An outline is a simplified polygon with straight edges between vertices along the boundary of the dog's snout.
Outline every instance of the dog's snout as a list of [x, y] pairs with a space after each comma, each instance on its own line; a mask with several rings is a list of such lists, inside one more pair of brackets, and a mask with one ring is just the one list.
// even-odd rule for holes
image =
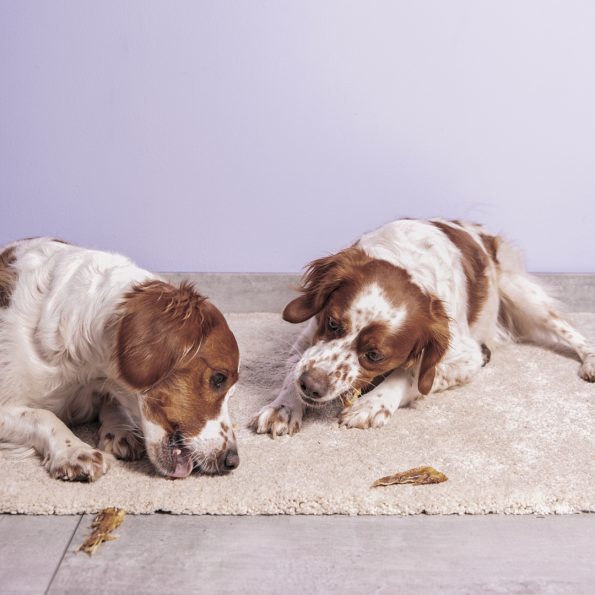
[[239, 465], [240, 461], [237, 449], [230, 449], [223, 454], [222, 461], [222, 465], [226, 471], [230, 471], [236, 469]]
[[326, 374], [317, 370], [311, 370], [300, 375], [299, 383], [300, 388], [306, 396], [312, 399], [319, 399], [325, 396], [328, 390], [328, 378]]

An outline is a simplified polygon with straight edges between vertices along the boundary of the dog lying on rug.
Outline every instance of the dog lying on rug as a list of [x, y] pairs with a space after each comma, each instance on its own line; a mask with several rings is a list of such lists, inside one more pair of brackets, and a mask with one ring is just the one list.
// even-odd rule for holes
[[[107, 471], [107, 459], [102, 450], [122, 459], [138, 459], [145, 451], [157, 471], [164, 476], [186, 477], [195, 469], [209, 474], [233, 470], [239, 463], [236, 442], [228, 411], [228, 401], [238, 379], [239, 353], [236, 341], [220, 311], [185, 282], [176, 287], [143, 270], [121, 255], [89, 250], [44, 237], [16, 242], [0, 249], [0, 441], [15, 447], [32, 447], [43, 457], [45, 466], [53, 477], [66, 480], [94, 480]], [[67, 426], [100, 418], [99, 451], [79, 440]]]
[[382, 427], [397, 409], [418, 396], [440, 391], [469, 382], [489, 359], [490, 353], [486, 343], [509, 339], [527, 340], [544, 345], [563, 344], [573, 349], [582, 362], [578, 374], [586, 381], [595, 382], [595, 348], [557, 312], [554, 300], [524, 271], [519, 254], [511, 245], [479, 225], [437, 219], [426, 221], [405, 219], [395, 221], [361, 237], [354, 245], [334, 255], [310, 262], [302, 281], [301, 294], [284, 308], [283, 318], [292, 323], [309, 322], [293, 348], [292, 367], [277, 398], [254, 417], [250, 424], [258, 433], [293, 434], [300, 429], [305, 409], [340, 398], [345, 406], [340, 415], [340, 424], [350, 428]]

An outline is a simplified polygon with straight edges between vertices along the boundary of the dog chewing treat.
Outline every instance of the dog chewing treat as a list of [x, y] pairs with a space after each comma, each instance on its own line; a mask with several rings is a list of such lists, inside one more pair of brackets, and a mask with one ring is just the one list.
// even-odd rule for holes
[[347, 392], [342, 394], [339, 398], [343, 407], [350, 407], [359, 399], [362, 394], [362, 388], [353, 391]]
[[124, 522], [125, 512], [122, 508], [109, 507], [100, 512], [93, 521], [91, 526], [94, 531], [78, 549], [92, 556], [98, 548], [103, 542], [115, 540], [118, 536], [109, 534], [114, 530], [120, 526]]
[[372, 487], [386, 486], [400, 484], [408, 484], [419, 485], [441, 483], [448, 480], [446, 475], [429, 466], [421, 466], [403, 472], [399, 472], [392, 475], [380, 478], [373, 483]]
[[398, 410], [422, 396], [467, 384], [479, 376], [479, 382], [489, 382], [489, 376], [481, 372], [491, 359], [491, 346], [516, 341], [571, 348], [582, 362], [577, 374], [586, 381], [595, 383], [595, 344], [576, 330], [558, 310], [557, 302], [525, 271], [519, 252], [509, 242], [478, 224], [456, 220], [435, 219], [427, 220], [399, 219], [363, 235], [354, 244], [333, 254], [316, 259], [306, 266], [298, 294], [283, 310], [283, 320], [296, 324], [307, 323], [294, 343], [288, 358], [288, 372], [273, 401], [262, 407], [249, 423], [256, 433], [274, 436], [298, 433], [308, 412], [336, 400], [344, 405], [338, 416], [339, 425], [346, 428], [380, 428], [388, 423]]

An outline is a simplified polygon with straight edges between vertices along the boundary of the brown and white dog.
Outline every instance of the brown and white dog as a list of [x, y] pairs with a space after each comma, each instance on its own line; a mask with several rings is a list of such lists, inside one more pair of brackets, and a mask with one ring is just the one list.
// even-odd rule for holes
[[300, 429], [306, 406], [316, 406], [340, 397], [350, 403], [341, 412], [340, 423], [347, 427], [365, 428], [382, 426], [398, 408], [416, 397], [469, 382], [490, 357], [486, 344], [503, 339], [521, 339], [549, 345], [560, 343], [573, 349], [582, 362], [579, 373], [586, 381], [595, 382], [595, 348], [557, 312], [554, 300], [525, 272], [518, 253], [508, 243], [477, 225], [438, 219], [427, 221], [405, 219], [393, 222], [365, 235], [354, 245], [334, 255], [312, 261], [302, 281], [302, 295], [288, 304], [283, 313], [284, 320], [294, 323], [310, 320], [295, 346], [292, 367], [277, 398], [250, 422], [257, 433], [292, 434]]
[[100, 418], [99, 448], [122, 459], [138, 459], [145, 449], [156, 470], [164, 476], [187, 477], [195, 468], [208, 474], [233, 470], [239, 463], [236, 442], [228, 411], [228, 402], [238, 378], [239, 353], [236, 341], [220, 311], [185, 282], [178, 287], [165, 282], [120, 255], [81, 248], [48, 238], [37, 238], [16, 242], [0, 249], [0, 442], [16, 447], [34, 448], [44, 459], [45, 466], [53, 477], [68, 480], [94, 480], [107, 471], [107, 457], [75, 436], [65, 424], [77, 424]]

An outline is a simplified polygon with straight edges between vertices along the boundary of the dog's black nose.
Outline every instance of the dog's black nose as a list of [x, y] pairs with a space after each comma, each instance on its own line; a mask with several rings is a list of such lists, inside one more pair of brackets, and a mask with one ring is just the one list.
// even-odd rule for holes
[[226, 452], [223, 459], [223, 465], [225, 469], [230, 471], [238, 467], [240, 462], [239, 456], [237, 450], [231, 449]]
[[328, 378], [326, 374], [317, 370], [311, 370], [302, 374], [299, 379], [299, 386], [303, 393], [308, 397], [312, 399], [319, 399], [325, 396], [328, 390]]

